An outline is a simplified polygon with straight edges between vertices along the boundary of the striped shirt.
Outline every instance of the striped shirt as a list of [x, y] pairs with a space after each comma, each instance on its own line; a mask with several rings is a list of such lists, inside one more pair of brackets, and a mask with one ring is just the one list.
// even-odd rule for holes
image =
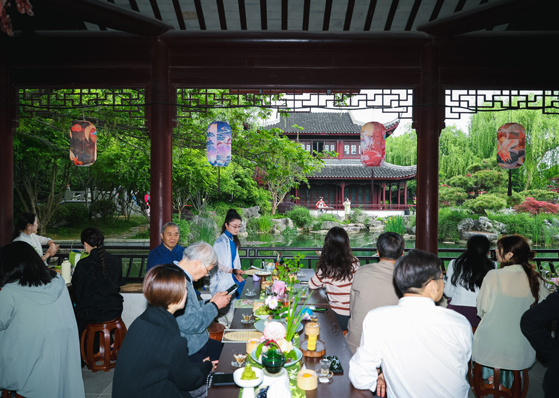
[[321, 287], [325, 287], [328, 299], [331, 307], [333, 311], [340, 315], [349, 316], [350, 314], [350, 296], [351, 286], [353, 282], [354, 275], [359, 267], [359, 262], [355, 262], [349, 279], [345, 279], [340, 281], [335, 281], [330, 278], [323, 277], [316, 274], [310, 279], [308, 284], [310, 289], [317, 289]]

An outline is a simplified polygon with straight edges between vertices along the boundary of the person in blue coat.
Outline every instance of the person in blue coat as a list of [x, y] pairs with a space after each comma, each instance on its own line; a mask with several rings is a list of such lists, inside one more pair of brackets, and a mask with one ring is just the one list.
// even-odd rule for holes
[[162, 226], [162, 234], [161, 232], [162, 243], [149, 252], [147, 263], [146, 272], [155, 266], [161, 264], [168, 264], [182, 260], [183, 256], [184, 248], [178, 244], [180, 237], [180, 231], [178, 225], [172, 222], [168, 222]]

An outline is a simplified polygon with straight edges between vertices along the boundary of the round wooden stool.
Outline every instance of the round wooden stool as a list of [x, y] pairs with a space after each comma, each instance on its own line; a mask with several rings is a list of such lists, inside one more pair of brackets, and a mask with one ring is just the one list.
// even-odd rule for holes
[[505, 387], [500, 384], [501, 378], [501, 369], [495, 368], [494, 371], [494, 379], [493, 384], [489, 384], [484, 381], [482, 377], [482, 365], [473, 362], [473, 369], [469, 375], [473, 374], [473, 378], [470, 378], [470, 384], [476, 397], [477, 398], [484, 397], [491, 394], [495, 398], [525, 398], [527, 394], [529, 385], [529, 376], [528, 369], [518, 370], [512, 371], [514, 378], [513, 384], [510, 389]]
[[1, 398], [25, 398], [20, 395], [16, 393], [14, 392], [16, 391], [0, 390], [1, 392]]
[[219, 341], [221, 342], [225, 328], [225, 326], [217, 322], [213, 322], [208, 329], [209, 331], [209, 338], [215, 340]]
[[[94, 372], [101, 370], [106, 372], [115, 367], [118, 353], [121, 346], [127, 330], [125, 325], [120, 317], [104, 323], [88, 324], [82, 334], [80, 347], [81, 351], [81, 356], [88, 368]], [[98, 337], [99, 347], [97, 352], [95, 345], [95, 339]], [[102, 364], [96, 364], [101, 360]], [[113, 339], [113, 343], [111, 343], [111, 336]]]

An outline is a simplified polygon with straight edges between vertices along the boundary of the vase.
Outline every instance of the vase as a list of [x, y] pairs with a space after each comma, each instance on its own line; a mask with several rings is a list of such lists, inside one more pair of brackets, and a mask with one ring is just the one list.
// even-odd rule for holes
[[283, 367], [286, 361], [283, 353], [277, 350], [269, 350], [262, 354], [262, 363], [268, 375], [273, 376], [279, 373]]

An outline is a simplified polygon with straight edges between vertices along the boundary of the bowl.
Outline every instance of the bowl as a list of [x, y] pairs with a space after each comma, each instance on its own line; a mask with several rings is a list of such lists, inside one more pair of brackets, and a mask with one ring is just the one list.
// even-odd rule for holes
[[252, 380], [242, 380], [241, 378], [243, 371], [244, 373], [244, 368], [237, 369], [233, 374], [234, 381], [239, 387], [243, 388], [242, 398], [254, 398], [254, 388], [261, 384], [263, 380], [263, 373], [262, 369], [257, 368], [253, 366], [253, 369], [257, 377], [256, 379]]

